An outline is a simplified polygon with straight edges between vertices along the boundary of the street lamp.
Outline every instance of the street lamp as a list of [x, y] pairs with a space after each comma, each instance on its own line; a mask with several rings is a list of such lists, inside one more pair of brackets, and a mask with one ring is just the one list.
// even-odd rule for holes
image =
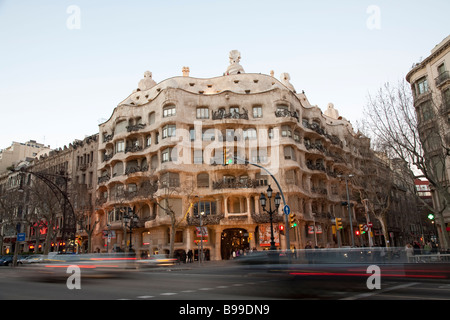
[[355, 243], [354, 239], [352, 221], [351, 210], [349, 194], [348, 183], [348, 179], [354, 176], [351, 174], [348, 175], [338, 175], [339, 178], [344, 178], [345, 180], [346, 186], [347, 200], [347, 204], [349, 219], [350, 227], [350, 231], [352, 242], [352, 247], [355, 247]]
[[[202, 216], [209, 214], [203, 210], [201, 210], [201, 204], [200, 200], [199, 200], [197, 204], [197, 209], [195, 210], [194, 208], [194, 216], [199, 218], [200, 238], [201, 236], [200, 243], [200, 252], [198, 258], [199, 263], [202, 263], [203, 261], [203, 236], [204, 232], [203, 231], [203, 227]], [[200, 199], [197, 195], [195, 198]]]
[[[138, 216], [134, 213], [134, 209], [128, 208], [128, 212], [124, 213], [123, 218], [124, 224], [126, 229], [128, 227], [130, 231], [129, 249], [128, 250], [130, 253], [132, 250], [132, 230], [134, 226], [136, 226], [139, 221], [139, 220]], [[129, 227], [128, 225], [129, 223]]]
[[267, 200], [264, 194], [265, 193], [261, 193], [260, 199], [260, 203], [264, 211], [268, 213], [270, 217], [271, 239], [270, 246], [270, 250], [276, 250], [274, 238], [273, 225], [273, 219], [272, 215], [277, 212], [280, 205], [281, 200], [281, 196], [278, 192], [274, 200], [275, 205], [275, 209], [273, 211], [272, 208], [272, 200], [271, 202], [272, 194], [273, 191], [269, 184], [267, 191], [267, 195], [269, 203], [269, 210], [266, 209], [266, 202]]

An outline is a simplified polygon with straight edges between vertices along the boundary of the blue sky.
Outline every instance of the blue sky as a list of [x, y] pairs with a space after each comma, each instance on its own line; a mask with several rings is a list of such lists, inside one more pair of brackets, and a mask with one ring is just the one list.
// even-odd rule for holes
[[[156, 82], [181, 74], [182, 66], [189, 66], [191, 77], [206, 78], [220, 76], [228, 67], [228, 51], [236, 49], [241, 52], [241, 64], [247, 73], [269, 73], [273, 69], [278, 80], [282, 72], [288, 72], [297, 91], [304, 90], [310, 102], [324, 110], [331, 101], [342, 115], [353, 123], [362, 118], [362, 111], [369, 93], [373, 93], [387, 81], [394, 82], [404, 79], [412, 64], [429, 55], [432, 48], [450, 34], [450, 0], [408, 1], [348, 0], [287, 1], [244, 0], [234, 1], [203, 0], [129, 1], [101, 0], [92, 1], [60, 0], [46, 1], [0, 0], [0, 111], [1, 118], [0, 149], [10, 146], [13, 141], [23, 142], [32, 139], [55, 148], [63, 146], [97, 132], [99, 120], [109, 118], [114, 108], [134, 90], [146, 69], [151, 71]], [[79, 20], [79, 29], [68, 28], [67, 21], [71, 26]], [[79, 15], [69, 9], [72, 5], [79, 9]], [[370, 8], [378, 8], [379, 16], [374, 13]]]

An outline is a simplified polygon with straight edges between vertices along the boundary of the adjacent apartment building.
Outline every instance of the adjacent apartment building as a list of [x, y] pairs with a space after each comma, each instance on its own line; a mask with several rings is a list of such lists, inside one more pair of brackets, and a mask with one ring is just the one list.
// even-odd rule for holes
[[442, 232], [447, 232], [447, 238], [450, 230], [450, 196], [449, 192], [450, 170], [450, 75], [450, 36], [448, 36], [431, 50], [431, 54], [419, 63], [416, 63], [406, 76], [406, 80], [411, 84], [417, 116], [419, 133], [424, 149], [425, 158], [429, 162], [430, 174], [429, 179], [433, 201], [434, 208], [438, 211], [443, 211], [443, 218], [442, 220], [437, 217], [437, 221], [440, 239], [442, 239]]

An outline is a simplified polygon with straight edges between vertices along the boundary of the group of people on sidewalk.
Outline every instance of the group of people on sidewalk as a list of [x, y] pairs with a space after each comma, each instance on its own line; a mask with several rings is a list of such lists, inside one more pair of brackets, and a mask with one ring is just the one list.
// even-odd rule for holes
[[405, 250], [408, 261], [413, 261], [414, 257], [415, 256], [423, 254], [423, 255], [436, 254], [438, 253], [438, 248], [435, 242], [429, 241], [422, 248], [419, 242], [415, 241], [413, 244], [409, 243], [405, 246]]
[[[194, 257], [194, 253], [190, 248], [187, 252], [183, 250], [177, 250], [175, 253], [175, 257], [178, 261], [180, 263], [192, 263], [194, 262], [194, 258], [197, 257], [198, 258], [197, 256]], [[203, 253], [203, 257], [202, 261], [206, 261], [210, 260], [210, 255], [209, 250], [204, 250]]]

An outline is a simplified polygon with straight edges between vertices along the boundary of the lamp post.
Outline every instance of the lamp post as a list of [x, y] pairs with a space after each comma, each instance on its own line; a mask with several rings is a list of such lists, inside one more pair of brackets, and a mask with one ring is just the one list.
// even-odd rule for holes
[[[124, 213], [123, 218], [125, 229], [128, 227], [130, 231], [130, 236], [128, 253], [132, 251], [132, 230], [134, 225], [136, 225], [139, 220], [139, 219], [136, 214], [135, 215], [134, 209], [128, 208], [128, 212]], [[129, 227], [128, 225], [129, 223]]]
[[347, 205], [349, 218], [350, 230], [352, 242], [352, 247], [355, 247], [355, 244], [353, 230], [352, 221], [351, 210], [349, 194], [348, 183], [348, 179], [354, 176], [351, 174], [347, 175], [338, 175], [339, 178], [344, 178], [345, 180], [346, 185], [347, 201]]
[[274, 201], [275, 205], [275, 209], [273, 211], [271, 202], [272, 204], [271, 198], [272, 200], [272, 193], [273, 191], [269, 184], [267, 191], [267, 195], [269, 203], [269, 210], [266, 209], [266, 202], [267, 200], [264, 194], [265, 193], [261, 193], [260, 199], [260, 203], [264, 211], [268, 213], [270, 217], [271, 239], [270, 246], [270, 250], [272, 251], [276, 250], [274, 238], [273, 225], [273, 214], [277, 212], [280, 205], [281, 197], [279, 193], [276, 194]]
[[197, 195], [193, 197], [198, 199], [196, 210], [194, 207], [194, 216], [199, 218], [200, 238], [201, 236], [200, 243], [200, 251], [198, 257], [199, 264], [203, 262], [203, 226], [202, 217], [203, 215], [207, 215], [208, 213], [203, 210], [201, 210], [201, 202], [199, 196], [198, 197]]

